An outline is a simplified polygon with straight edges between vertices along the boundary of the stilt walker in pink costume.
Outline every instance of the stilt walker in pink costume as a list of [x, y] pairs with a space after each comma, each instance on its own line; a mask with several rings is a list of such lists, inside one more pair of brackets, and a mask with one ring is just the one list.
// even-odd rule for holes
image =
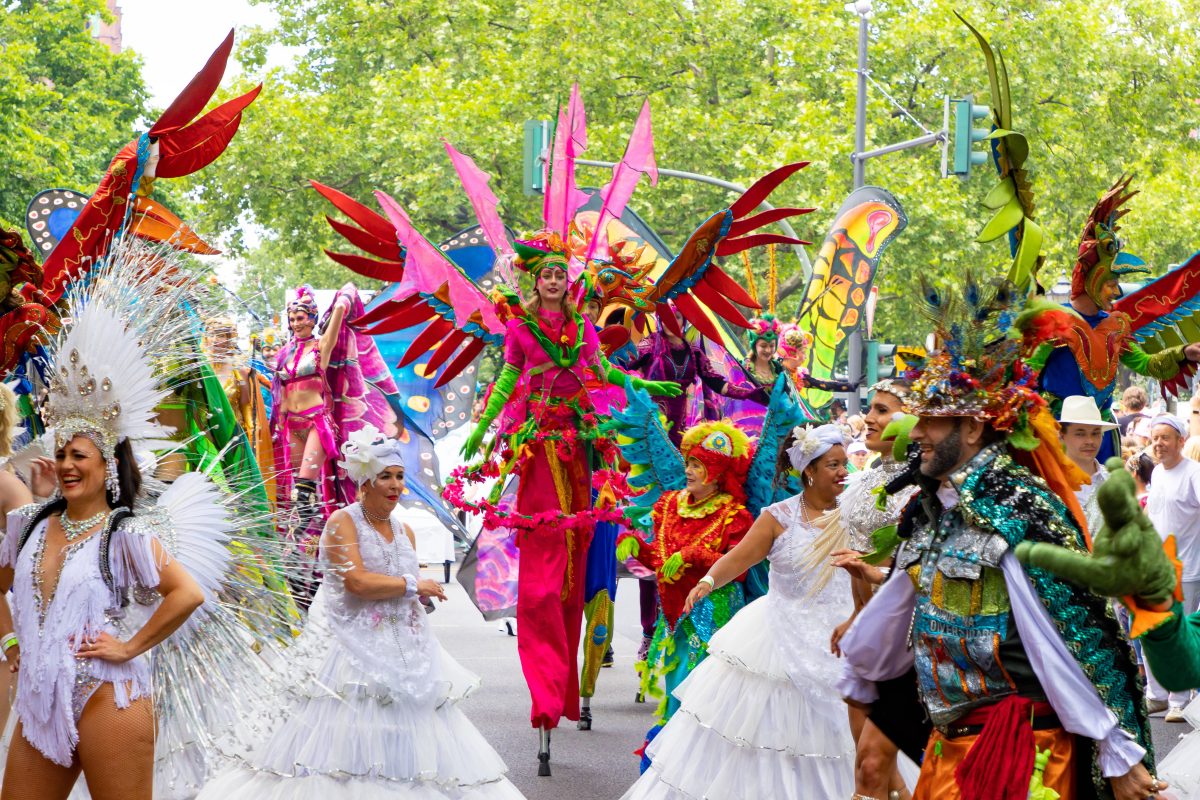
[[[598, 430], [598, 418], [586, 385], [596, 379], [621, 386], [628, 380], [654, 394], [669, 395], [679, 392], [675, 385], [628, 376], [610, 365], [602, 354], [594, 328], [585, 321], [568, 295], [568, 256], [559, 236], [544, 231], [534, 240], [517, 243], [517, 266], [534, 275], [534, 296], [524, 305], [507, 305], [510, 317], [505, 328], [505, 364], [494, 385], [486, 409], [462, 451], [469, 460], [476, 454], [489, 427], [503, 412], [499, 433], [488, 452], [499, 460], [485, 460], [474, 472], [517, 477], [516, 510], [503, 523], [516, 528], [521, 556], [518, 577], [518, 650], [532, 699], [531, 724], [543, 731], [540, 771], [549, 773], [548, 733], [564, 717], [579, 720], [579, 689], [577, 659], [584, 604], [584, 573], [587, 547], [596, 521], [620, 519], [614, 490], [603, 480], [597, 505], [593, 509], [591, 464], [594, 451], [607, 464], [616, 464], [616, 444]], [[482, 508], [490, 525], [506, 514], [490, 502]]]
[[[486, 239], [498, 258], [496, 271], [505, 286], [489, 297], [415, 227], [406, 211], [386, 193], [375, 192], [386, 218], [335, 189], [314, 183], [314, 187], [354, 224], [330, 218], [330, 224], [352, 244], [373, 256], [330, 252], [330, 257], [361, 275], [398, 284], [394, 294], [349, 324], [369, 335], [418, 326], [421, 331], [400, 361], [401, 367], [420, 359], [425, 374], [439, 373], [435, 387], [449, 382], [490, 346], [504, 347], [505, 365], [496, 378], [485, 413], [463, 450], [469, 462], [476, 455], [492, 422], [500, 425], [481, 462], [456, 468], [443, 497], [458, 508], [482, 515], [486, 529], [515, 529], [520, 552], [518, 572], [518, 648], [532, 699], [531, 724], [540, 730], [539, 775], [549, 775], [549, 734], [563, 716], [578, 721], [580, 708], [577, 657], [581, 629], [587, 545], [596, 522], [622, 520], [618, 504], [630, 491], [618, 474], [603, 470], [617, 461], [616, 444], [599, 429], [604, 418], [586, 387], [628, 383], [658, 395], [678, 394], [679, 386], [632, 377], [608, 364], [595, 331], [579, 313], [575, 301], [587, 283], [603, 305], [616, 304], [627, 308], [626, 319], [636, 321], [675, 304], [686, 319], [717, 341], [721, 337], [705, 308], [740, 328], [750, 325], [736, 306], [756, 308], [758, 303], [714, 263], [714, 259], [770, 242], [795, 243], [792, 238], [754, 232], [762, 225], [805, 211], [791, 208], [751, 215], [772, 191], [804, 164], [786, 165], [761, 179], [728, 208], [716, 212], [701, 224], [658, 280], [621, 270], [614, 257], [627, 243], [607, 240], [607, 222], [619, 218], [642, 174], [655, 175], [649, 107], [645, 106], [611, 182], [602, 190], [599, 222], [588, 231], [575, 224], [575, 215], [588, 196], [575, 187], [574, 161], [587, 145], [584, 110], [576, 87], [566, 108], [560, 110], [550, 162], [542, 230], [513, 245], [508, 239], [487, 176], [472, 160], [447, 143], [446, 147]], [[466, 501], [463, 484], [496, 480], [494, 494], [480, 502]], [[533, 290], [519, 303], [513, 263], [533, 277]], [[501, 493], [516, 479], [516, 508], [500, 504]], [[593, 475], [593, 455], [602, 469]]]
[[[312, 288], [302, 284], [288, 308], [288, 322], [292, 335], [274, 360], [272, 419], [279, 503], [289, 539], [309, 552], [332, 510], [356, 501], [356, 486], [337, 468], [336, 459], [347, 436], [369, 424], [382, 431], [397, 419], [387, 400], [398, 391], [372, 340], [343, 323], [362, 315], [363, 307], [355, 286], [349, 282], [337, 293], [317, 336], [318, 308]], [[315, 584], [299, 594], [311, 596]]]

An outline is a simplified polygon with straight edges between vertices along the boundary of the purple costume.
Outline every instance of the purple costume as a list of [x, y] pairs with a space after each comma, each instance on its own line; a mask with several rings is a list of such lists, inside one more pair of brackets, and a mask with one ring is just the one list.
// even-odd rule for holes
[[[688, 389], [699, 378], [704, 389], [732, 399], [752, 400], [766, 406], [768, 393], [761, 388], [737, 386], [731, 384], [726, 377], [716, 370], [698, 345], [684, 341], [680, 345], [672, 346], [663, 332], [659, 331], [646, 336], [638, 346], [638, 355], [628, 369], [638, 372], [647, 380], [668, 381], [679, 384], [684, 391], [677, 397], [658, 397], [654, 398], [670, 424], [669, 435], [675, 445], [680, 447], [683, 432], [687, 426]], [[716, 419], [720, 416], [715, 407], [706, 402], [704, 413], [705, 419]]]

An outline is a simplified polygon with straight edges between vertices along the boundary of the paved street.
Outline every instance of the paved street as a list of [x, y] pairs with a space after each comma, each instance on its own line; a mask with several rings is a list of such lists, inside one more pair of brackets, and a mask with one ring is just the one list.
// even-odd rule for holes
[[[572, 723], [556, 731], [552, 743], [552, 777], [537, 778], [537, 735], [528, 725], [529, 702], [516, 651], [516, 640], [502, 632], [500, 624], [483, 620], [456, 581], [447, 586], [448, 601], [432, 616], [435, 631], [441, 642], [456, 659], [484, 679], [479, 692], [463, 704], [464, 711], [508, 763], [510, 780], [531, 800], [617, 800], [638, 776], [638, 759], [634, 754], [651, 722], [652, 706], [634, 704], [637, 680], [632, 666], [640, 635], [637, 594], [632, 580], [622, 580], [617, 591], [615, 638], [616, 666], [603, 670], [593, 703], [594, 725], [591, 732], [579, 732]], [[1153, 721], [1156, 751], [1161, 759], [1178, 741], [1181, 734], [1191, 730], [1187, 724], [1164, 724], [1160, 715]], [[425, 569], [425, 577], [440, 577], [440, 569]]]

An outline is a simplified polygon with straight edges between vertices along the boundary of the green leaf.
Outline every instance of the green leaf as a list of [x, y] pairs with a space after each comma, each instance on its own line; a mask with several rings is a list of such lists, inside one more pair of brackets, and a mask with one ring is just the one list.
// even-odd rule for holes
[[1041, 227], [1034, 221], [1026, 218], [1022, 227], [1022, 235], [1009, 277], [1010, 281], [1022, 291], [1027, 288], [1029, 282], [1033, 275], [1041, 250], [1043, 239], [1043, 233]]
[[1011, 202], [1016, 195], [1016, 190], [1015, 185], [1011, 179], [1005, 178], [1000, 181], [988, 194], [982, 204], [987, 208], [993, 210], [999, 209]]
[[1023, 209], [1018, 199], [1015, 195], [1000, 209], [984, 227], [975, 240], [984, 243], [992, 241], [1006, 233], [1019, 224], [1024, 217]]

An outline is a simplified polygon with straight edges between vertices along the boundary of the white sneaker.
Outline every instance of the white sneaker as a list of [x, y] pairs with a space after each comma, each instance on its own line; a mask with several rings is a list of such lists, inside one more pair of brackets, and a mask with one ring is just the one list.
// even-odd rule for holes
[[1171, 706], [1168, 710], [1164, 718], [1164, 721], [1170, 723], [1181, 723], [1186, 721], [1183, 708], [1179, 706]]
[[1153, 714], [1165, 711], [1168, 709], [1168, 703], [1166, 700], [1158, 699], [1146, 699], [1147, 713], [1149, 714]]

